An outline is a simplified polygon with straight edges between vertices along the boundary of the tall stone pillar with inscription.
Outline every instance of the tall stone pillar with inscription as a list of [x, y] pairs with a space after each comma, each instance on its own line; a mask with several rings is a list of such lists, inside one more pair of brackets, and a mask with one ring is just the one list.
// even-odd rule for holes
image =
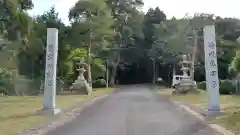
[[211, 113], [216, 113], [220, 112], [220, 100], [219, 87], [218, 72], [217, 59], [216, 46], [215, 27], [214, 25], [206, 25], [203, 30], [204, 34], [204, 42], [205, 60], [205, 65], [206, 79], [206, 83], [208, 95], [208, 112]]
[[203, 29], [204, 46], [205, 60], [205, 67], [206, 79], [206, 83], [208, 95], [208, 110], [207, 115], [219, 115], [220, 113], [220, 98], [219, 89], [218, 70], [217, 58], [216, 45], [215, 25], [215, 20], [210, 16], [208, 14], [204, 14], [198, 15], [200, 14], [195, 14], [195, 16], [191, 21], [191, 26], [196, 29]]
[[54, 115], [60, 112], [60, 110], [55, 108], [56, 106], [56, 102], [55, 104], [56, 98], [56, 70], [57, 66], [58, 42], [58, 30], [54, 28], [48, 28], [47, 31], [47, 39], [46, 58], [45, 76], [44, 91], [44, 98], [43, 109], [39, 111], [37, 111], [37, 114], [52, 115]]

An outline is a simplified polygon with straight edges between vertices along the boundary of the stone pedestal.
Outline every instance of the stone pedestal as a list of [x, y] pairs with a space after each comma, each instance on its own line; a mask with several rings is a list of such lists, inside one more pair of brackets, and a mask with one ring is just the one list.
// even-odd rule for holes
[[216, 111], [212, 111], [208, 110], [206, 111], [205, 112], [204, 110], [203, 115], [208, 116], [220, 116], [224, 115], [224, 112], [218, 111], [220, 110]]
[[35, 113], [38, 115], [43, 115], [50, 116], [55, 115], [61, 112], [60, 109], [42, 109], [40, 110], [39, 110]]

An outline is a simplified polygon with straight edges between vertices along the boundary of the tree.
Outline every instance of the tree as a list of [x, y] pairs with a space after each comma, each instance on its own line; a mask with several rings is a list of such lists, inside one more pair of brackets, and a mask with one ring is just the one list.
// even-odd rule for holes
[[[150, 8], [146, 14], [145, 13], [144, 20], [144, 27], [143, 29], [145, 37], [145, 40], [147, 44], [151, 45], [155, 42], [156, 38], [155, 36], [154, 38], [154, 32], [155, 26], [153, 25], [158, 24], [159, 24], [165, 20], [166, 20], [166, 16], [164, 12], [159, 9], [159, 7], [157, 7], [154, 9]], [[147, 46], [150, 47], [151, 49], [151, 46]]]
[[[237, 19], [222, 18], [216, 17], [215, 21], [217, 46], [218, 64], [219, 72], [219, 76], [221, 79], [225, 79], [229, 77], [228, 68], [229, 64], [234, 56], [236, 48], [237, 48], [236, 39], [239, 35], [238, 34], [238, 23]], [[192, 39], [188, 41], [187, 42], [186, 37], [192, 37], [193, 35], [191, 27], [188, 27], [189, 23], [190, 24], [197, 27], [203, 25], [202, 19], [211, 19], [213, 20], [214, 15], [203, 14], [199, 14], [197, 15], [196, 15], [192, 18], [185, 18], [178, 20], [167, 20], [167, 23], [164, 24], [168, 25], [171, 24], [174, 28], [172, 33], [169, 38], [166, 45], [172, 52], [176, 52], [180, 54], [183, 53], [191, 54], [193, 45]], [[199, 72], [195, 74], [197, 81], [203, 81], [202, 78], [205, 78], [205, 74], [204, 69], [205, 71], [204, 62], [204, 55], [202, 55], [204, 52], [203, 38], [199, 38], [198, 41], [195, 66]], [[203, 31], [198, 31], [198, 33], [197, 33], [199, 37], [203, 37]], [[175, 24], [176, 26], [172, 25]], [[194, 20], [196, 21], [191, 21]]]
[[240, 72], [240, 51], [238, 51], [237, 50], [236, 55], [233, 60], [231, 64], [231, 68], [238, 73]]
[[[216, 17], [215, 21], [216, 33], [217, 53], [218, 59], [217, 57], [218, 63], [219, 76], [221, 79], [225, 79], [230, 77], [231, 76], [228, 71], [229, 65], [231, 62], [235, 54], [235, 51], [238, 47], [236, 40], [238, 36], [237, 28], [238, 30], [237, 23], [240, 22], [236, 20], [238, 19], [224, 18]], [[203, 39], [200, 39], [198, 42], [198, 46], [197, 59], [200, 64], [201, 62], [201, 67], [199, 64], [198, 67], [199, 65], [203, 71], [204, 69], [204, 58], [202, 54], [203, 53], [204, 53], [203, 43]], [[203, 14], [202, 16], [200, 13], [199, 18], [205, 19], [204, 18], [204, 17], [213, 19], [213, 16], [215, 15], [207, 15]], [[198, 34], [199, 36], [203, 36], [203, 32], [201, 30]]]
[[18, 65], [19, 73], [26, 76], [35, 82], [39, 84], [34, 86], [39, 87], [40, 87], [41, 83], [41, 82], [44, 78], [45, 64], [45, 59], [46, 53], [45, 55], [46, 46], [47, 28], [57, 28], [59, 32], [58, 56], [57, 75], [57, 79], [61, 79], [62, 80], [67, 81], [72, 72], [72, 61], [69, 60], [68, 57], [70, 53], [71, 49], [70, 45], [68, 45], [67, 38], [67, 33], [69, 28], [63, 24], [63, 23], [58, 16], [58, 13], [56, 12], [54, 7], [53, 6], [50, 10], [45, 12], [41, 15], [39, 15], [32, 19], [33, 21], [33, 27], [31, 30], [31, 35], [28, 36], [28, 41], [24, 45], [20, 46], [18, 54], [18, 61], [19, 59]]
[[107, 5], [105, 0], [97, 0], [99, 1], [93, 0], [79, 0], [71, 10], [70, 9], [69, 15], [69, 19], [73, 22], [72, 25], [79, 28], [78, 30], [80, 34], [82, 37], [82, 41], [80, 41], [82, 44], [88, 48], [88, 81], [90, 84], [90, 86], [92, 86], [91, 65], [91, 57], [92, 49], [96, 50], [96, 48], [101, 48], [104, 42], [108, 39], [114, 34], [112, 26], [114, 23], [113, 17], [111, 15], [110, 9]]
[[[114, 84], [117, 68], [120, 63], [121, 59], [121, 51], [122, 53], [121, 48], [125, 48], [133, 43], [134, 41], [133, 37], [137, 35], [136, 32], [138, 31], [139, 34], [141, 34], [141, 30], [137, 28], [141, 27], [141, 17], [140, 17], [142, 13], [138, 10], [143, 6], [143, 4], [142, 0], [107, 0], [107, 3], [111, 10], [111, 14], [112, 14], [115, 21], [116, 21], [114, 27], [115, 30], [117, 34], [116, 35], [114, 39], [116, 39], [111, 43], [113, 44], [115, 49], [114, 50], [111, 57], [112, 57], [110, 67], [110, 83], [108, 84], [112, 85]], [[135, 24], [132, 22], [136, 22], [136, 20], [140, 20]], [[135, 26], [133, 25], [137, 26], [135, 28], [130, 26]], [[135, 21], [133, 20], [136, 19]]]
[[0, 20], [1, 24], [0, 28], [0, 32], [2, 32], [3, 36], [11, 40], [22, 40], [19, 38], [26, 38], [26, 37], [29, 33], [31, 22], [31, 17], [29, 17], [25, 11], [32, 8], [33, 6], [33, 4], [31, 0], [2, 0], [0, 3]]

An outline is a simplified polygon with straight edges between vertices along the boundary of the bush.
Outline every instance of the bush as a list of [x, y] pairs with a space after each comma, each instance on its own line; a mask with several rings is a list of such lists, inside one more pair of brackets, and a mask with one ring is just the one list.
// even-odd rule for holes
[[[221, 80], [219, 83], [219, 90], [220, 94], [230, 94], [234, 93], [236, 88], [230, 80]], [[206, 90], [206, 81], [201, 81], [203, 82], [198, 83], [198, 88], [204, 90]]]
[[0, 94], [3, 93], [1, 94], [7, 95], [12, 94], [14, 93], [13, 89], [14, 85], [13, 87], [12, 77], [12, 73], [6, 70], [2, 71], [0, 73]]
[[206, 81], [201, 81], [203, 82], [198, 83], [198, 89], [205, 90], [206, 90]]
[[92, 84], [94, 88], [101, 88], [106, 86], [106, 81], [103, 79], [98, 79], [94, 82], [92, 83], [94, 84]]
[[42, 76], [41, 76], [37, 78], [35, 78], [29, 81], [29, 85], [30, 85], [29, 89], [28, 89], [26, 94], [31, 95], [38, 95], [41, 91], [42, 90], [41, 87], [43, 83], [44, 85], [44, 80]]
[[219, 90], [220, 94], [230, 94], [234, 93], [236, 88], [235, 87], [230, 80], [222, 80], [220, 81]]

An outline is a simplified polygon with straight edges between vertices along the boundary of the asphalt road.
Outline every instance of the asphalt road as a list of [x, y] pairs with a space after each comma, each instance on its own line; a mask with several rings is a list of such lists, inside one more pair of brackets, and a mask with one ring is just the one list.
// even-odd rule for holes
[[84, 109], [81, 113], [76, 119], [71, 122], [48, 133], [47, 135], [218, 135], [214, 131], [199, 120], [193, 116], [181, 110], [176, 107], [164, 97], [160, 97], [146, 86], [127, 86], [116, 90], [106, 98], [103, 99]]

